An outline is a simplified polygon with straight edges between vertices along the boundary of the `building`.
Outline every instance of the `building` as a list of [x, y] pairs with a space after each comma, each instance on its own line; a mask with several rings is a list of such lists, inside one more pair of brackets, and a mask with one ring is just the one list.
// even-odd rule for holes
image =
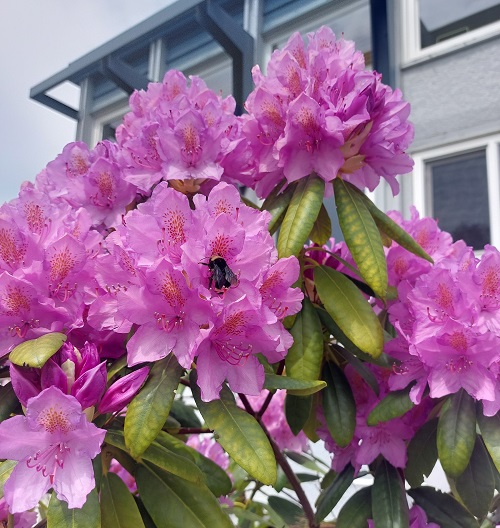
[[[284, 44], [293, 31], [308, 32], [327, 24], [339, 35], [343, 33], [365, 53], [367, 64], [382, 73], [385, 83], [402, 89], [405, 97], [411, 104], [416, 133], [411, 153], [416, 161], [413, 175], [401, 179], [401, 193], [394, 199], [388, 186], [380, 186], [374, 193], [373, 199], [383, 209], [398, 209], [408, 215], [409, 206], [414, 203], [422, 215], [437, 217], [441, 227], [480, 250], [488, 242], [500, 247], [500, 0], [294, 0], [178, 0], [157, 14], [70, 64], [67, 68], [31, 89], [32, 98], [77, 120], [77, 138], [92, 146], [101, 139], [111, 137], [127, 108], [128, 96], [136, 88], [145, 88], [148, 82], [161, 80], [166, 70], [176, 68], [188, 75], [200, 75], [212, 89], [234, 94], [240, 109], [252, 86], [250, 70], [254, 63], [265, 64], [274, 49]], [[71, 108], [48, 95], [53, 88], [68, 81], [80, 86], [80, 108]]]

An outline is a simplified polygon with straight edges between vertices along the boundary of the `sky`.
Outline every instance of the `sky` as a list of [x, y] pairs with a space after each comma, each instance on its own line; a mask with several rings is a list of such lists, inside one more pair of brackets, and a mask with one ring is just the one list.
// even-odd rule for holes
[[[75, 121], [29, 98], [30, 89], [65, 68], [72, 62], [172, 3], [174, 0], [86, 0], [79, 2], [64, 0], [0, 0], [0, 180], [0, 204], [16, 197], [21, 183], [26, 180], [33, 181], [36, 175], [61, 152], [64, 146], [75, 139], [76, 127]], [[78, 90], [70, 92], [68, 102], [78, 105]]]

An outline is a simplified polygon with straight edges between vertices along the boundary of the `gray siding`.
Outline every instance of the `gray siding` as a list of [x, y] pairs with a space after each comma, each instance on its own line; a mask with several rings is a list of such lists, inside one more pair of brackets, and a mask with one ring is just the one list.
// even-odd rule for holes
[[500, 131], [500, 36], [487, 41], [458, 50], [437, 58], [408, 67], [401, 72], [401, 86], [404, 96], [412, 105], [412, 120], [415, 125], [415, 139], [411, 151], [417, 151]]

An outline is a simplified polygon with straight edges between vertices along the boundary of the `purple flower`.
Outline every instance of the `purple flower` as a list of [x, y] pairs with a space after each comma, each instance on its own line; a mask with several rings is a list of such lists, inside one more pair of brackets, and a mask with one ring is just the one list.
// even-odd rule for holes
[[103, 413], [116, 412], [122, 410], [124, 406], [128, 404], [139, 390], [143, 384], [149, 372], [149, 367], [143, 367], [124, 376], [112, 384], [106, 392], [101, 400], [98, 407], [98, 412]]
[[19, 461], [4, 487], [5, 498], [12, 513], [23, 512], [36, 506], [41, 497], [52, 487], [55, 491], [58, 498], [67, 502], [69, 508], [82, 508], [88, 494], [95, 486], [92, 464], [91, 460], [98, 454], [105, 435], [105, 431], [88, 422], [81, 406], [75, 398], [64, 394], [56, 387], [49, 387], [36, 396], [28, 400], [26, 416], [16, 416], [0, 423], [0, 458]]

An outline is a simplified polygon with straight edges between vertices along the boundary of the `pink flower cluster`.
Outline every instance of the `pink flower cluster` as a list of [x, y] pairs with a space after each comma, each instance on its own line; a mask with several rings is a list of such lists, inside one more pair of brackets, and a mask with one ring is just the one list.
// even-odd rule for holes
[[[406, 448], [408, 442], [427, 419], [432, 406], [432, 401], [427, 399], [401, 417], [392, 419], [372, 426], [367, 424], [367, 418], [376, 405], [390, 392], [388, 381], [390, 371], [374, 365], [368, 365], [378, 383], [379, 391], [378, 396], [364, 379], [349, 365], [344, 370], [351, 387], [356, 402], [356, 425], [354, 435], [350, 444], [345, 447], [338, 446], [334, 441], [325, 425], [317, 430], [318, 434], [325, 442], [326, 449], [333, 453], [332, 467], [337, 473], [342, 471], [350, 462], [357, 474], [362, 466], [371, 464], [380, 454], [395, 467], [405, 468], [407, 459]], [[320, 414], [319, 419], [325, 424], [325, 418]]]
[[106, 238], [106, 251], [99, 256], [96, 277], [101, 289], [89, 311], [88, 320], [95, 328], [127, 333], [134, 327], [136, 331], [127, 344], [129, 365], [158, 360], [173, 351], [182, 367], [189, 368], [197, 356], [198, 380], [204, 401], [217, 398], [223, 381], [227, 380], [232, 391], [259, 395], [264, 381], [264, 371], [256, 356], [260, 352], [272, 363], [282, 360], [293, 340], [281, 322], [284, 317], [300, 310], [303, 293], [297, 288], [290, 288], [299, 275], [299, 264], [295, 257], [278, 260], [274, 243], [266, 228], [270, 215], [242, 204], [237, 190], [229, 184], [219, 183], [207, 197], [198, 194], [192, 201], [193, 209], [187, 197], [163, 183], [158, 184], [149, 200], [127, 214], [122, 225]]
[[235, 100], [230, 96], [224, 99], [208, 88], [203, 80], [198, 77], [190, 77], [190, 84], [181, 72], [171, 69], [165, 75], [162, 83], [150, 83], [146, 91], [136, 91], [130, 98], [131, 111], [125, 115], [123, 122], [117, 129], [116, 134], [120, 151], [119, 162], [126, 181], [136, 185], [144, 194], [149, 194], [153, 186], [162, 180], [170, 181], [177, 189], [187, 193], [196, 193], [206, 181], [205, 188], [221, 180], [222, 176], [239, 181], [239, 169], [233, 175], [234, 164], [229, 160], [241, 151], [242, 139], [239, 132], [239, 121], [234, 114]]
[[[256, 165], [254, 186], [259, 196], [266, 197], [284, 176], [289, 183], [315, 172], [328, 183], [339, 175], [361, 188], [372, 190], [378, 185], [381, 176], [387, 180], [395, 194], [400, 190], [395, 175], [410, 172], [413, 163], [405, 152], [413, 138], [413, 126], [407, 121], [410, 109], [409, 104], [403, 101], [400, 90], [393, 90], [381, 82], [381, 75], [373, 71], [366, 71], [362, 53], [355, 50], [354, 43], [343, 39], [337, 40], [331, 28], [323, 27], [317, 31], [308, 35], [309, 41], [307, 46], [299, 33], [293, 34], [283, 49], [274, 51], [264, 76], [257, 65], [253, 70], [255, 88], [248, 98], [245, 106], [250, 116], [242, 128], [251, 146]], [[333, 187], [326, 185], [326, 195], [331, 195]]]
[[418, 404], [428, 385], [431, 398], [438, 398], [465, 389], [474, 399], [483, 401], [484, 415], [494, 416], [500, 409], [500, 254], [496, 248], [486, 245], [481, 259], [476, 258], [471, 248], [466, 248], [442, 260], [427, 272], [418, 277], [413, 285], [404, 281], [400, 283], [398, 289], [400, 301], [392, 306], [389, 311], [391, 320], [399, 335], [387, 344], [386, 351], [399, 361], [390, 380], [391, 390], [398, 390], [414, 382], [410, 392], [411, 399]]

